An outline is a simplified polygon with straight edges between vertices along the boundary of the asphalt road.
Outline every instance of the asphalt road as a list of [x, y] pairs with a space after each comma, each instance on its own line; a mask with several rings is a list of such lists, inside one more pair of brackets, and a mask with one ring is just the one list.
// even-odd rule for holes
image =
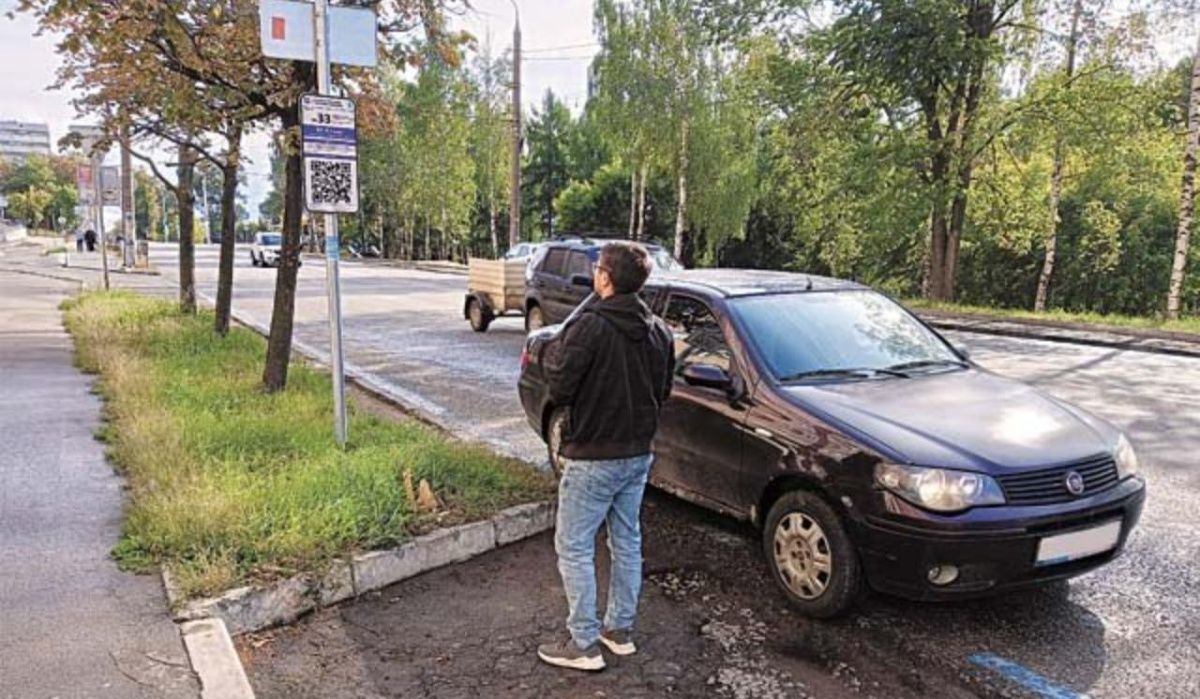
[[[649, 510], [647, 529], [659, 528], [647, 545], [647, 569], [693, 581], [697, 597], [684, 603], [677, 623], [694, 637], [726, 607], [745, 622], [721, 621], [752, 633], [752, 649], [733, 643], [744, 663], [725, 666], [722, 642], [710, 639], [701, 656], [709, 680], [696, 691], [741, 696], [791, 696], [807, 686], [821, 696], [853, 695], [900, 696], [902, 691], [937, 694], [962, 691], [987, 696], [1035, 696], [1036, 677], [1065, 691], [1100, 697], [1192, 697], [1200, 695], [1200, 466], [1200, 359], [966, 333], [957, 337], [983, 366], [1026, 381], [1099, 414], [1126, 430], [1140, 451], [1150, 499], [1125, 555], [1104, 569], [1053, 589], [976, 602], [941, 605], [908, 603], [880, 596], [869, 597], [852, 617], [836, 622], [812, 622], [784, 616], [771, 590], [761, 584], [764, 568], [753, 532], [659, 496]], [[520, 318], [498, 320], [487, 334], [474, 334], [460, 315], [465, 280], [459, 276], [350, 263], [342, 265], [347, 362], [379, 375], [410, 403], [461, 435], [533, 461], [541, 459], [542, 445], [527, 427], [514, 394], [523, 329]], [[365, 673], [398, 673], [400, 654], [386, 650], [406, 636], [397, 609], [439, 606], [436, 598], [405, 602], [405, 595], [387, 591], [377, 599], [329, 612], [278, 636], [269, 647], [306, 648], [313, 666], [331, 664], [353, 652]], [[319, 349], [328, 346], [323, 262], [308, 259], [301, 270], [296, 315], [296, 339]], [[392, 609], [396, 639], [373, 635], [375, 646], [348, 641], [332, 655], [322, 655], [316, 629], [332, 615], [386, 619]], [[235, 309], [262, 324], [269, 321], [275, 271], [250, 267], [247, 252], [239, 250], [235, 282]], [[259, 688], [289, 687], [287, 663], [266, 651], [250, 670]], [[198, 255], [198, 284], [204, 293], [215, 294], [215, 247], [202, 247]], [[548, 567], [545, 539], [519, 550], [495, 553], [495, 566], [512, 557], [516, 566], [526, 554]], [[174, 263], [171, 247], [156, 246], [151, 255], [167, 273]], [[469, 587], [466, 573], [439, 573]], [[317, 680], [309, 676], [308, 695], [322, 696]], [[440, 601], [450, 614], [457, 603], [446, 597]], [[437, 663], [425, 669], [427, 679], [438, 676]], [[560, 690], [572, 697], [587, 684]], [[443, 627], [472, 633], [446, 619]], [[452, 642], [432, 631], [429, 639]]]

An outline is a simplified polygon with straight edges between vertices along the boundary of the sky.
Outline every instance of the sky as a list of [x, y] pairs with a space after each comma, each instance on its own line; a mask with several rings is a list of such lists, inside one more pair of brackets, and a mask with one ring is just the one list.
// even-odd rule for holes
[[[553, 90], [574, 112], [579, 113], [586, 98], [587, 68], [597, 49], [592, 28], [592, 0], [514, 0], [520, 6], [523, 50], [522, 100], [527, 109], [539, 104], [547, 89]], [[15, 0], [0, 0], [0, 118], [49, 123], [54, 144], [76, 120], [69, 93], [47, 89], [54, 81], [59, 62], [52, 37], [35, 37], [35, 24], [23, 14], [9, 21], [4, 15], [15, 7]], [[470, 31], [482, 45], [489, 42], [495, 56], [511, 49], [514, 14], [512, 0], [471, 0], [472, 9], [452, 19], [452, 26]], [[260, 130], [247, 137], [247, 207], [254, 217], [270, 186], [267, 132]], [[1176, 25], [1156, 42], [1162, 60], [1170, 64], [1190, 52], [1196, 28]]]
[[[595, 52], [595, 40], [591, 28], [592, 0], [517, 0], [521, 10], [522, 44], [529, 60], [523, 62], [523, 101], [527, 109], [538, 103], [547, 89], [551, 89], [576, 111], [580, 110], [586, 97], [587, 66]], [[11, 20], [3, 15], [15, 8], [15, 0], [0, 0], [0, 120], [10, 119], [49, 123], [52, 145], [67, 133], [69, 125], [78, 121], [67, 92], [47, 89], [55, 81], [55, 73], [60, 63], [52, 36], [36, 37], [36, 24], [23, 14]], [[482, 45], [489, 40], [495, 56], [511, 49], [514, 12], [510, 0], [472, 0], [472, 10], [452, 18], [452, 25], [472, 33]], [[253, 217], [257, 215], [258, 204], [270, 189], [269, 136], [265, 131], [257, 131], [248, 138], [246, 153], [248, 158], [246, 204]], [[115, 153], [108, 158], [115, 165]]]

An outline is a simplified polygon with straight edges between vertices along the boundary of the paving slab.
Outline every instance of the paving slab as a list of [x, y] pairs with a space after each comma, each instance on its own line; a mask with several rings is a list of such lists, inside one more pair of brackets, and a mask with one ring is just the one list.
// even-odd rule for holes
[[121, 572], [108, 554], [119, 538], [123, 503], [122, 482], [105, 460], [104, 447], [92, 437], [100, 422], [100, 400], [91, 393], [91, 379], [74, 369], [71, 340], [62, 328], [58, 304], [78, 287], [71, 283], [0, 272], [0, 496], [0, 698], [79, 697], [98, 698], [195, 697], [199, 692], [158, 578]]

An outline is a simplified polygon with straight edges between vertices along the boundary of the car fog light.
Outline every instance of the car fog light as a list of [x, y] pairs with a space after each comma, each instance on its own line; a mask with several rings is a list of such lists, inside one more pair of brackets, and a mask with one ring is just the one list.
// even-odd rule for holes
[[934, 565], [928, 572], [928, 578], [929, 582], [935, 585], [942, 586], [953, 583], [958, 577], [959, 571], [955, 565], [950, 564]]

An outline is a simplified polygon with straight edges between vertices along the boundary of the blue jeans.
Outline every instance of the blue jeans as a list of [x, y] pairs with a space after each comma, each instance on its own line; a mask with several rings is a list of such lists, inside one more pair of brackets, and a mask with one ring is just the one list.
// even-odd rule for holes
[[611, 568], [607, 609], [603, 627], [615, 630], [632, 629], [636, 616], [642, 578], [640, 511], [649, 471], [654, 459], [652, 454], [623, 459], [599, 461], [565, 460], [560, 483], [555, 542], [559, 568], [569, 607], [567, 626], [575, 643], [583, 650], [598, 642], [601, 629], [596, 610], [595, 540], [600, 526], [607, 523]]

